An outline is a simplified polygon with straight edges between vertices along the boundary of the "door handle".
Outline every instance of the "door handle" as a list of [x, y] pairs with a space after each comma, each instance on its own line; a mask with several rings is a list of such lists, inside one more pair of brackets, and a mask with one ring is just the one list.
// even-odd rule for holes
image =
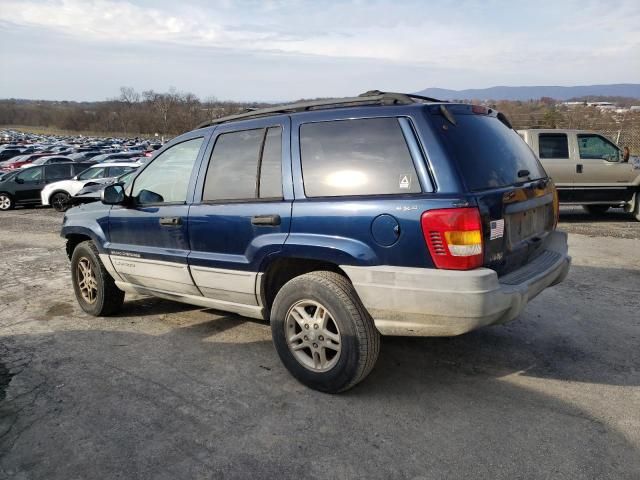
[[581, 164], [577, 164], [576, 167], [576, 173], [583, 173], [583, 165]]
[[272, 226], [276, 226], [281, 224], [281, 219], [280, 215], [274, 214], [276, 215], [259, 215], [251, 217], [251, 222], [253, 225]]
[[180, 217], [161, 217], [159, 221], [159, 224], [163, 226], [177, 226], [182, 225], [182, 218]]

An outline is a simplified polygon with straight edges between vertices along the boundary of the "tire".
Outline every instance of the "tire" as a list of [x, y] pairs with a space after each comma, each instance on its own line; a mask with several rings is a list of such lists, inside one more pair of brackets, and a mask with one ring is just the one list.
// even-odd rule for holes
[[15, 203], [12, 197], [7, 193], [2, 192], [4, 193], [0, 193], [0, 209], [1, 211], [5, 211], [13, 209], [15, 207]]
[[632, 213], [637, 221], [640, 221], [640, 192], [637, 192], [635, 196], [634, 208]]
[[49, 203], [53, 209], [59, 212], [65, 212], [69, 207], [69, 201], [70, 197], [68, 193], [64, 192], [57, 192], [50, 196]]
[[[107, 316], [116, 313], [122, 306], [124, 299], [125, 293], [117, 288], [113, 279], [104, 266], [99, 257], [98, 251], [92, 241], [86, 241], [77, 245], [72, 254], [71, 265], [72, 281], [76, 298], [80, 306], [85, 312], [95, 316]], [[83, 279], [84, 283], [80, 284]]]
[[597, 216], [598, 215], [602, 215], [606, 213], [609, 209], [611, 207], [607, 205], [583, 205], [583, 208], [588, 214]]
[[286, 283], [276, 295], [271, 312], [271, 322], [272, 338], [281, 361], [293, 376], [303, 384], [313, 389], [329, 393], [337, 393], [348, 390], [364, 379], [370, 373], [377, 359], [380, 347], [380, 336], [370, 316], [362, 304], [350, 282], [344, 276], [328, 271], [316, 271], [299, 276]]

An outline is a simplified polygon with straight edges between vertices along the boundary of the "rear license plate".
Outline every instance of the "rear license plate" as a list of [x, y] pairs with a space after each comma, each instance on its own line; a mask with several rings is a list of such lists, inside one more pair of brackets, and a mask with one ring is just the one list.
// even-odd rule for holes
[[509, 240], [512, 245], [536, 236], [543, 234], [549, 227], [550, 214], [552, 211], [552, 206], [548, 205], [543, 205], [536, 208], [516, 213], [509, 215]]

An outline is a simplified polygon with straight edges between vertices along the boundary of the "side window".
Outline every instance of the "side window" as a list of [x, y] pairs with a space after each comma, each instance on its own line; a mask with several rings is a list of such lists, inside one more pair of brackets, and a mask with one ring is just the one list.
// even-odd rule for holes
[[279, 127], [272, 127], [267, 130], [260, 167], [260, 171], [258, 191], [259, 198], [282, 198], [283, 194], [282, 189], [282, 129]]
[[21, 173], [16, 176], [16, 180], [21, 180], [25, 182], [36, 182], [42, 180], [42, 168], [38, 167], [39, 168], [30, 168]]
[[567, 134], [554, 134], [556, 133], [544, 134], [540, 133], [539, 136], [539, 159], [569, 159], [569, 154]]
[[202, 137], [180, 143], [171, 147], [158, 156], [137, 176], [133, 186], [132, 195], [139, 204], [162, 203], [185, 203], [190, 177], [201, 146], [203, 141]]
[[357, 195], [374, 195], [416, 193], [421, 191], [411, 156], [397, 118], [376, 118], [373, 119], [346, 120], [303, 124], [300, 129], [300, 143], [305, 194], [309, 197], [323, 197]]
[[116, 166], [112, 167], [109, 167], [108, 170], [107, 177], [117, 177], [133, 169], [133, 167], [125, 166]]
[[259, 198], [282, 198], [281, 164], [282, 160], [282, 129], [278, 127], [271, 127], [267, 129], [254, 129], [221, 134], [217, 139], [212, 153], [205, 180], [203, 195], [203, 201], [238, 200], [245, 200]]
[[53, 164], [45, 167], [45, 175], [47, 180], [56, 180], [67, 179], [71, 177], [71, 165], [67, 164]]
[[592, 134], [578, 134], [578, 143], [580, 158], [583, 159], [602, 159], [612, 161], [619, 161], [619, 151], [617, 147], [601, 136]]
[[104, 175], [106, 169], [104, 168], [96, 167], [98, 168], [90, 168], [81, 173], [78, 177], [78, 180], [87, 180], [97, 178], [102, 178]]

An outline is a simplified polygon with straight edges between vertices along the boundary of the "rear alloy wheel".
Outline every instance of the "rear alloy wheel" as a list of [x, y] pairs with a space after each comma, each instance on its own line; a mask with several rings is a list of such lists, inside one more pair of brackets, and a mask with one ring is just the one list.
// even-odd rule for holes
[[589, 214], [592, 215], [603, 215], [609, 210], [610, 206], [606, 205], [583, 205], [583, 209]]
[[64, 192], [57, 192], [51, 196], [50, 201], [51, 206], [58, 212], [62, 212], [66, 211], [69, 207], [69, 200], [70, 196]]
[[271, 327], [273, 341], [280, 358], [285, 366], [296, 379], [310, 388], [329, 393], [338, 393], [349, 389], [364, 379], [371, 371], [379, 353], [380, 337], [369, 314], [361, 302], [353, 286], [348, 279], [338, 273], [327, 271], [316, 271], [296, 277], [285, 284], [276, 295], [271, 312]]
[[0, 193], [0, 210], [4, 211], [13, 209], [15, 205], [14, 204], [13, 200], [9, 194], [4, 193]]
[[289, 349], [298, 362], [310, 370], [316, 372], [328, 371], [335, 366], [339, 359], [341, 350], [341, 335], [337, 324], [328, 310], [321, 304], [312, 300], [304, 299], [293, 305], [288, 312], [285, 329]]

